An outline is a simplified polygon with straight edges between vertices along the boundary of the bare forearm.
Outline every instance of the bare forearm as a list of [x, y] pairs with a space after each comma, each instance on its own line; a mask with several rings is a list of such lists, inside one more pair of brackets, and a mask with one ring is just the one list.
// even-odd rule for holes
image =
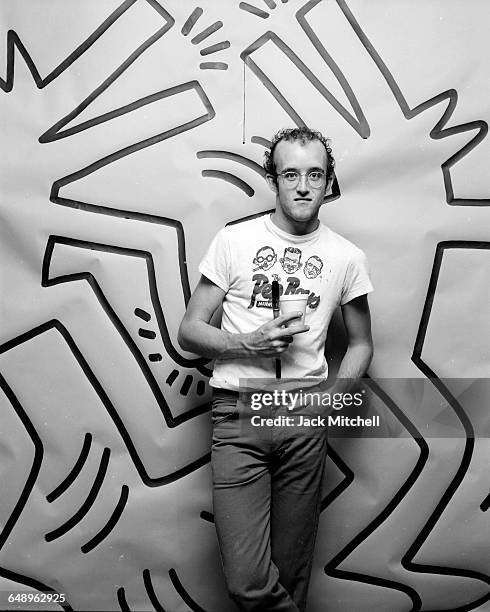
[[372, 359], [373, 351], [372, 344], [366, 343], [360, 343], [355, 345], [349, 346], [341, 362], [334, 386], [336, 392], [347, 392], [355, 381], [363, 376], [366, 372]]
[[178, 340], [180, 345], [183, 349], [205, 357], [216, 358], [228, 358], [245, 357], [251, 355], [247, 342], [248, 338], [248, 334], [232, 334], [217, 328], [203, 321], [190, 321], [182, 324], [179, 330]]

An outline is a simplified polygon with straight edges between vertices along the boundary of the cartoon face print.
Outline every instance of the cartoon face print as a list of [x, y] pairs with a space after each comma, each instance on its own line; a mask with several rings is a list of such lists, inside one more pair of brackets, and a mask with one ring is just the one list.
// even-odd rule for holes
[[279, 260], [285, 272], [289, 274], [293, 273], [300, 269], [302, 265], [301, 262], [301, 252], [299, 248], [293, 247], [287, 247], [284, 252], [284, 257]]
[[317, 277], [320, 273], [323, 267], [323, 263], [321, 259], [315, 255], [311, 255], [305, 263], [303, 270], [304, 274], [308, 279], [312, 279]]
[[254, 272], [260, 269], [265, 271], [270, 269], [277, 261], [277, 256], [273, 248], [269, 246], [264, 246], [259, 249], [256, 254], [253, 260], [253, 264], [255, 265]]

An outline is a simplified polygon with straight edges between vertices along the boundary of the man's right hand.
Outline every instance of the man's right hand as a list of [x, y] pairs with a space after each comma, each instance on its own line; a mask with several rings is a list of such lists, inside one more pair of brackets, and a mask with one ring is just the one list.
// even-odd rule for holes
[[306, 332], [311, 328], [303, 324], [287, 328], [283, 326], [289, 322], [301, 318], [302, 312], [293, 313], [295, 312], [282, 315], [264, 324], [251, 333], [246, 334], [245, 345], [251, 354], [262, 357], [277, 357], [286, 350], [293, 340], [294, 335]]

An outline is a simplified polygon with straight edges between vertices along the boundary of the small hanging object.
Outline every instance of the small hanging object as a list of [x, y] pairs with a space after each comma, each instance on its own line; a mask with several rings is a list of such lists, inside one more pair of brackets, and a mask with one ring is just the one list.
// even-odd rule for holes
[[[275, 320], [280, 314], [279, 303], [279, 284], [277, 280], [272, 281], [272, 302], [273, 316]], [[275, 358], [275, 375], [277, 380], [281, 379], [281, 358]]]

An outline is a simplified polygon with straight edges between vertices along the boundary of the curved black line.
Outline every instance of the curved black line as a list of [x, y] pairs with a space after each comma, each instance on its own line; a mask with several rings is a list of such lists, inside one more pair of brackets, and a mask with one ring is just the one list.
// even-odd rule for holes
[[[357, 115], [356, 109], [361, 109], [358, 104], [353, 109], [356, 114], [355, 118], [349, 112], [287, 44], [272, 31], [267, 31], [241, 53], [240, 57], [251, 70], [256, 75], [298, 127], [307, 125], [292, 106], [268, 77], [251, 58], [252, 53], [271, 40], [298, 69], [319, 93], [363, 139], [369, 137], [370, 131], [364, 115]], [[353, 91], [345, 92], [349, 100], [354, 96]], [[336, 67], [335, 75], [341, 71]], [[343, 88], [343, 80], [339, 83]], [[306, 29], [310, 26], [305, 22]], [[323, 58], [327, 62], [327, 55]], [[333, 65], [333, 60], [329, 57]]]
[[60, 276], [52, 279], [48, 277], [55, 244], [61, 244], [89, 250], [97, 250], [146, 259], [150, 297], [156, 316], [159, 332], [166, 350], [171, 359], [180, 366], [190, 368], [194, 367], [205, 376], [211, 376], [211, 371], [205, 366], [210, 360], [200, 357], [189, 359], [183, 357], [174, 347], [167, 327], [166, 320], [160, 301], [156, 281], [156, 274], [151, 253], [147, 252], [83, 241], [57, 236], [49, 236], [42, 268], [42, 286], [47, 287], [66, 282], [81, 280], [87, 281], [105, 312], [136, 360], [152, 391], [162, 411], [169, 426], [173, 426], [195, 415], [205, 411], [204, 409], [196, 412], [190, 411], [174, 418], [151, 369], [148, 365], [144, 356], [105, 296], [96, 279], [90, 272], [84, 272]]
[[251, 138], [251, 142], [255, 144], [258, 144], [268, 149], [270, 149], [272, 145], [271, 141], [265, 138], [258, 136], [254, 136], [252, 137]]
[[[93, 388], [113, 422], [128, 450], [129, 454], [142, 481], [146, 486], [153, 487], [162, 486], [175, 481], [200, 468], [210, 461], [210, 452], [204, 455], [178, 469], [159, 477], [152, 477], [148, 474], [144, 465], [122, 420], [107, 394], [66, 328], [60, 321], [53, 319], [0, 345], [0, 355], [22, 344], [27, 341], [53, 329], [60, 333], [85, 376]], [[1, 546], [4, 542], [4, 536], [2, 532]], [[10, 524], [8, 520], [4, 532]], [[210, 405], [206, 405], [206, 410], [210, 409]], [[39, 466], [36, 466], [37, 470], [35, 476], [39, 470]], [[33, 488], [31, 484], [29, 491]], [[174, 421], [178, 420], [178, 416]]]
[[194, 612], [206, 612], [202, 607], [197, 604], [194, 600], [188, 593], [181, 583], [175, 570], [173, 568], [169, 570], [169, 576], [175, 589], [187, 606]]
[[239, 188], [250, 197], [254, 196], [255, 191], [250, 185], [238, 177], [230, 173], [218, 170], [206, 169], [201, 172], [203, 177], [208, 177], [217, 178], [225, 181]]
[[48, 542], [55, 540], [65, 534], [83, 519], [93, 505], [100, 490], [107, 471], [110, 455], [110, 449], [106, 447], [102, 454], [98, 471], [88, 495], [85, 501], [76, 513], [61, 526], [45, 535], [45, 540]]
[[182, 27], [181, 32], [186, 37], [190, 32], [197, 21], [203, 13], [203, 9], [200, 7], [196, 7], [187, 19]]
[[270, 14], [263, 10], [248, 3], [244, 2], [240, 2], [238, 7], [242, 10], [247, 12], [251, 14], [262, 18], [263, 19], [269, 18]]
[[366, 378], [365, 382], [371, 389], [384, 403], [410, 434], [421, 450], [415, 466], [405, 481], [382, 511], [343, 548], [325, 567], [325, 573], [330, 576], [374, 585], [399, 591], [408, 596], [412, 602], [412, 611], [420, 610], [422, 603], [421, 599], [415, 589], [401, 583], [386, 579], [338, 569], [339, 565], [388, 518], [404, 498], [420, 476], [428, 459], [429, 453], [429, 447], [421, 434], [404, 413], [383, 389], [372, 378]]
[[263, 167], [256, 162], [242, 155], [228, 151], [218, 150], [203, 150], [196, 153], [197, 158], [202, 159], [212, 158], [214, 159], [218, 158], [222, 159], [226, 159], [243, 165], [256, 172], [260, 176], [264, 178], [266, 173]]
[[372, 59], [391, 90], [405, 118], [409, 120], [428, 109], [447, 100], [448, 104], [445, 111], [430, 133], [431, 139], [440, 139], [453, 135], [478, 130], [477, 134], [457, 152], [445, 161], [441, 166], [446, 194], [446, 202], [451, 205], [466, 206], [490, 206], [490, 198], [454, 198], [450, 169], [478, 145], [486, 136], [488, 132], [488, 123], [482, 120], [475, 121], [445, 129], [445, 126], [451, 118], [456, 107], [458, 95], [456, 90], [452, 89], [445, 91], [414, 107], [410, 108], [395, 79], [351, 12], [345, 0], [336, 0], [339, 7], [344, 14], [353, 30]]
[[65, 492], [77, 478], [81, 471], [88, 457], [92, 441], [92, 436], [90, 433], [86, 433], [84, 439], [83, 445], [78, 458], [69, 474], [66, 477], [53, 491], [46, 496], [47, 501], [51, 503]]
[[327, 454], [332, 460], [339, 470], [344, 474], [344, 479], [321, 501], [321, 512], [326, 508], [350, 486], [354, 479], [354, 473], [333, 448], [329, 443], [327, 450]]
[[206, 511], [201, 511], [200, 516], [200, 518], [210, 523], [214, 524], [214, 514], [210, 512]]
[[121, 612], [131, 612], [126, 600], [124, 587], [120, 587], [117, 591], [117, 596], [119, 607], [120, 605]]
[[480, 506], [480, 509], [484, 512], [486, 512], [490, 506], [490, 492], [489, 494], [483, 501]]
[[126, 485], [122, 485], [120, 497], [111, 516], [104, 527], [90, 540], [85, 544], [81, 546], [81, 551], [84, 553], [88, 553], [107, 537], [114, 527], [121, 516], [127, 502], [129, 494], [129, 487]]
[[[456, 576], [468, 578], [480, 581], [490, 586], [490, 578], [480, 572], [459, 568], [436, 566], [418, 563], [414, 563], [413, 559], [420, 550], [463, 480], [469, 468], [474, 448], [474, 430], [471, 422], [461, 405], [435, 373], [422, 358], [422, 352], [438, 282], [444, 251], [451, 248], [472, 249], [490, 249], [490, 242], [474, 241], [443, 241], [437, 245], [426, 297], [415, 342], [412, 358], [413, 362], [437, 389], [454, 411], [462, 425], [466, 436], [465, 444], [461, 462], [454, 476], [431, 514], [401, 561], [404, 568], [413, 572]], [[475, 601], [455, 609], [447, 612], [470, 610], [477, 606]]]
[[137, 308], [134, 310], [134, 314], [138, 317], [147, 322], [151, 320], [151, 315], [143, 309]]
[[143, 572], [143, 578], [146, 591], [151, 602], [156, 612], [166, 612], [160, 603], [157, 597], [152, 584], [150, 572], [147, 568]]

